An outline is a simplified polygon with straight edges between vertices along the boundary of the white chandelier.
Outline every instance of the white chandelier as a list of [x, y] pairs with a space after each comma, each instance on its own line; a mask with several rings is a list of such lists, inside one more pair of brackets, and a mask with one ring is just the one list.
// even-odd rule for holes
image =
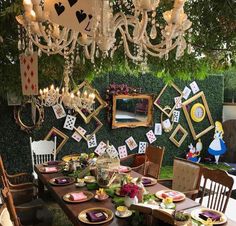
[[[28, 48], [32, 53], [34, 44], [38, 47], [39, 55], [41, 51], [50, 54], [59, 54], [64, 55], [69, 54], [82, 46], [85, 57], [93, 62], [100, 56], [107, 57], [113, 57], [114, 52], [123, 45], [125, 55], [134, 61], [138, 62], [147, 60], [147, 55], [158, 57], [164, 57], [168, 60], [168, 53], [172, 50], [176, 48], [176, 59], [180, 58], [184, 54], [187, 44], [184, 36], [187, 30], [191, 27], [191, 23], [184, 11], [185, 0], [175, 0], [172, 9], [164, 12], [162, 18], [159, 12], [160, 4], [160, 0], [89, 0], [93, 4], [91, 10], [90, 18], [92, 18], [89, 30], [83, 29], [74, 29], [70, 25], [66, 26], [55, 22], [53, 15], [47, 5], [50, 5], [50, 0], [23, 0], [24, 10], [24, 14], [16, 17], [17, 21], [24, 27], [27, 32], [27, 36], [30, 38]], [[22, 43], [18, 43], [18, 47], [22, 49]], [[70, 17], [66, 23], [70, 23]]]

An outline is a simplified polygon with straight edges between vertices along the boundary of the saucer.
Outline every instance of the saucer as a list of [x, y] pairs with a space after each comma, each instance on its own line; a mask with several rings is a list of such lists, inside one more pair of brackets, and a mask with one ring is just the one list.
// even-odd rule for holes
[[109, 196], [107, 195], [102, 199], [98, 198], [98, 195], [95, 195], [94, 198], [99, 201], [103, 201], [109, 198]]
[[131, 216], [132, 215], [132, 211], [131, 210], [127, 210], [123, 215], [119, 215], [121, 214], [116, 210], [115, 215], [120, 218], [126, 218]]
[[83, 187], [87, 184], [85, 183], [75, 183], [75, 186], [78, 187]]

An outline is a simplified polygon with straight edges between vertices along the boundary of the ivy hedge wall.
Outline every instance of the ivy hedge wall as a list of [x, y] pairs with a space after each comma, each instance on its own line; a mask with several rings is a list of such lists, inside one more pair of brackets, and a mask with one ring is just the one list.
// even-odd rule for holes
[[[35, 130], [32, 134], [28, 134], [20, 130], [18, 125], [15, 123], [13, 115], [13, 107], [8, 106], [4, 100], [0, 100], [0, 118], [1, 122], [0, 131], [0, 152], [3, 158], [6, 167], [9, 172], [26, 171], [31, 172], [31, 158], [29, 140], [30, 135], [36, 140], [43, 139], [53, 126], [57, 128], [70, 137], [58, 155], [59, 160], [63, 156], [70, 153], [91, 152], [96, 148], [87, 149], [87, 143], [83, 140], [78, 143], [71, 137], [73, 132], [62, 128], [65, 118], [57, 120], [52, 109], [53, 108], [45, 108], [45, 119], [43, 125], [39, 130]], [[152, 93], [155, 99], [165, 85], [162, 80], [148, 74], [141, 75], [138, 77], [130, 75], [121, 75], [114, 72], [97, 78], [94, 80], [92, 84], [100, 93], [104, 100], [107, 88], [111, 83], [126, 84], [129, 86], [142, 88], [142, 93]], [[97, 134], [97, 143], [108, 140], [116, 147], [123, 145], [128, 137], [133, 136], [137, 143], [140, 141], [147, 141], [146, 134], [150, 129], [154, 129], [154, 124], [152, 128], [145, 127], [129, 128], [111, 129], [111, 125], [107, 122], [107, 109], [103, 109], [98, 116], [104, 125]], [[217, 75], [212, 75], [203, 80], [197, 80], [200, 90], [204, 91], [213, 120], [221, 120], [222, 114], [223, 90], [223, 76]], [[173, 160], [174, 156], [185, 156], [188, 150], [188, 145], [191, 143], [196, 144], [192, 137], [186, 120], [183, 111], [181, 110], [179, 123], [188, 131], [188, 135], [183, 144], [178, 149], [169, 139], [169, 138], [174, 129], [169, 133], [165, 133], [157, 138], [153, 145], [165, 146], [166, 150], [163, 165], [171, 165]], [[173, 105], [173, 99], [177, 94], [173, 88], [168, 87], [160, 101], [161, 106], [169, 105]], [[213, 137], [214, 131], [213, 129], [201, 138], [203, 145], [203, 149], [202, 156], [207, 155], [206, 150]], [[81, 126], [90, 132], [94, 127], [93, 123], [85, 125], [78, 115], [76, 126]], [[160, 122], [161, 114], [160, 110], [154, 105], [154, 110], [153, 121], [157, 123]], [[208, 126], [208, 120], [204, 121], [195, 125], [196, 131], [200, 131]], [[175, 84], [182, 90], [192, 82], [190, 81], [176, 81]], [[138, 148], [130, 152], [127, 146], [128, 153], [137, 153]], [[174, 128], [178, 125], [176, 122]]]

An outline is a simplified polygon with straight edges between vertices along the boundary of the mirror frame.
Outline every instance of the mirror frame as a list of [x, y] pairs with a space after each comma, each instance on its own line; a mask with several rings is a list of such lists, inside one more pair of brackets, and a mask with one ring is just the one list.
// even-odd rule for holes
[[[153, 123], [153, 96], [149, 94], [140, 94], [134, 93], [136, 94], [123, 94], [113, 95], [112, 114], [112, 129], [120, 128], [125, 127], [131, 128], [138, 127], [142, 127], [140, 126], [147, 127], [151, 127]], [[117, 99], [147, 99], [148, 101], [148, 107], [147, 120], [143, 122], [117, 122], [115, 121], [116, 107], [116, 103]]]

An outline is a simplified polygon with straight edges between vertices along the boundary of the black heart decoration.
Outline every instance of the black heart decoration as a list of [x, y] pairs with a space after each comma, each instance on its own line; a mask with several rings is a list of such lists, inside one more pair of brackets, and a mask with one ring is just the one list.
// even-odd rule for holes
[[90, 14], [88, 16], [90, 20], [91, 20], [93, 16]]
[[85, 20], [85, 19], [87, 16], [87, 14], [82, 11], [84, 10], [79, 10], [81, 11], [76, 11], [76, 16], [78, 20], [79, 24], [80, 23], [84, 20]]
[[54, 7], [59, 17], [63, 12], [64, 12], [65, 8], [62, 4], [61, 2], [54, 4]]
[[78, 0], [68, 0], [70, 7], [71, 7], [76, 3], [77, 3]]

